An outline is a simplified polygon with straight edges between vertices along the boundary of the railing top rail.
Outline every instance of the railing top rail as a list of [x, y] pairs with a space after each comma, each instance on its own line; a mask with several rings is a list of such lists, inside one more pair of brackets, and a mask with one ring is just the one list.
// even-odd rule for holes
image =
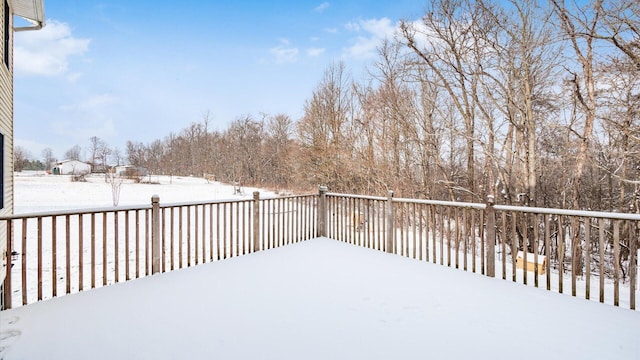
[[307, 197], [316, 197], [319, 195], [316, 193], [312, 193], [310, 194], [288, 195], [282, 196], [271, 196], [262, 198], [261, 196], [260, 200], [264, 200], [283, 199], [291, 199]]
[[[148, 210], [152, 208], [151, 204], [146, 205], [133, 205], [110, 207], [103, 207], [72, 209], [67, 209], [44, 211], [22, 213], [0, 216], [0, 221], [5, 220], [10, 220], [30, 218], [47, 217], [73, 215], [78, 215], [104, 213], [141, 210]], [[217, 200], [195, 201], [167, 203], [160, 203], [159, 208], [167, 208], [204, 205], [213, 204], [251, 202], [255, 200], [251, 198], [243, 199], [223, 199]], [[317, 196], [317, 194], [306, 194], [302, 195], [294, 195], [279, 197], [261, 197], [260, 200], [279, 199], [289, 199], [313, 196]]]
[[356, 195], [352, 194], [334, 193], [329, 193], [328, 191], [327, 196], [342, 197], [358, 199], [373, 200], [381, 201], [385, 201], [389, 198], [377, 196]]
[[[524, 206], [502, 205], [495, 205], [494, 208], [497, 211], [510, 211], [530, 213], [571, 216], [598, 218], [604, 218], [622, 220], [631, 220], [640, 221], [640, 214], [619, 213], [600, 211], [576, 210], [553, 208], [529, 207]], [[428, 205], [449, 206], [454, 207], [471, 208], [480, 210], [484, 210], [488, 206], [484, 203], [475, 203], [437, 200], [402, 198], [392, 198], [392, 202], [403, 203], [410, 203]], [[385, 197], [375, 196], [368, 196], [337, 193], [327, 193], [327, 196], [331, 196], [361, 199], [366, 199], [384, 201], [389, 199]]]
[[194, 201], [181, 202], [165, 203], [160, 203], [158, 207], [162, 208], [187, 207], [188, 206], [196, 206], [212, 204], [240, 203], [245, 202], [253, 202], [253, 198], [245, 198], [243, 199], [224, 199], [216, 200]]
[[446, 206], [459, 207], [479, 209], [482, 210], [486, 208], [486, 204], [478, 203], [458, 202], [450, 201], [432, 200], [420, 199], [398, 198], [393, 198], [394, 203], [395, 202], [412, 203], [428, 205], [435, 205]]
[[494, 208], [498, 211], [515, 211], [531, 213], [557, 215], [598, 218], [604, 218], [622, 220], [631, 220], [640, 221], [640, 214], [623, 213], [619, 213], [599, 211], [575, 210], [552, 208], [531, 207], [504, 205], [495, 205]]
[[55, 216], [78, 215], [115, 212], [142, 210], [152, 209], [150, 204], [148, 205], [137, 205], [127, 206], [107, 207], [103, 207], [79, 209], [69, 209], [48, 211], [36, 212], [22, 213], [0, 216], [0, 220], [22, 219], [27, 218], [50, 217]]
[[[221, 199], [217, 200], [195, 201], [184, 202], [164, 203], [160, 203], [160, 208], [169, 208], [191, 206], [196, 206], [212, 204], [240, 203], [243, 202], [252, 202], [255, 200], [252, 198], [244, 198], [242, 199]], [[264, 200], [283, 199], [291, 199], [296, 198], [313, 196], [317, 196], [317, 194], [306, 194], [302, 195], [293, 195], [278, 197], [280, 196], [270, 196], [260, 197], [260, 201]]]

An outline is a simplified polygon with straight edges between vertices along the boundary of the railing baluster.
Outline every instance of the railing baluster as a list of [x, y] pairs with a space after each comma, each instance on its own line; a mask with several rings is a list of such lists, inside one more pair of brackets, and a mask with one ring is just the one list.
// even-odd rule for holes
[[79, 267], [78, 280], [78, 291], [83, 291], [84, 285], [84, 279], [83, 275], [84, 271], [84, 255], [83, 257], [84, 250], [83, 237], [84, 233], [83, 228], [83, 215], [79, 213], [78, 218], [78, 263]]
[[214, 254], [214, 244], [213, 239], [214, 229], [214, 225], [213, 219], [214, 221], [213, 212], [213, 204], [209, 204], [209, 241], [210, 245], [209, 260], [211, 263], [214, 259], [213, 252]]
[[52, 230], [52, 254], [51, 252], [52, 260], [52, 296], [57, 298], [57, 217], [52, 215], [52, 222], [51, 226]]
[[523, 284], [527, 285], [527, 277], [528, 273], [527, 268], [528, 261], [527, 257], [528, 251], [528, 236], [529, 218], [529, 214], [523, 214], [523, 220], [522, 225], [523, 223], [522, 234], [523, 234], [522, 239], [523, 264]]
[[537, 214], [533, 214], [533, 226], [534, 236], [533, 240], [534, 258], [534, 286], [539, 288], [539, 276], [538, 265], [539, 261], [538, 257], [539, 229], [538, 224], [539, 226], [539, 218]]
[[175, 207], [171, 207], [169, 215], [170, 219], [170, 262], [171, 264], [170, 269], [173, 271], [175, 268], [175, 235], [174, 237], [175, 231]]
[[113, 212], [114, 222], [114, 282], [117, 283], [119, 282], [119, 213], [116, 211]]
[[[194, 220], [193, 232], [194, 236], [194, 249], [195, 265], [199, 264], [199, 236], [198, 232], [199, 228], [198, 209], [198, 205], [197, 204], [194, 208], [193, 214]], [[189, 233], [191, 233], [191, 227], [189, 227]]]
[[[511, 218], [511, 245], [512, 267], [512, 281], [515, 282], [517, 281], [517, 262], [518, 244], [519, 242], [517, 232], [517, 220], [515, 214], [512, 212], [510, 212]], [[482, 259], [482, 254], [481, 257]]]
[[145, 213], [145, 270], [145, 276], [149, 276], [152, 269], [151, 252], [151, 232], [150, 225], [151, 210], [146, 208]]
[[546, 271], [546, 286], [547, 290], [551, 290], [551, 274], [550, 253], [551, 255], [550, 248], [550, 216], [547, 214], [544, 215], [545, 239], [545, 243]]
[[240, 254], [240, 244], [241, 242], [239, 225], [240, 227], [240, 215], [239, 217], [240, 211], [239, 213], [240, 209], [239, 203], [236, 202], [232, 204], [235, 209], [235, 233], [233, 239], [234, 237], [235, 243], [235, 256], [239, 256]]
[[191, 206], [186, 206], [187, 212], [187, 218], [186, 233], [187, 255], [187, 267], [191, 267], [191, 237]]
[[28, 303], [27, 280], [27, 226], [28, 222], [26, 218], [22, 222], [22, 235], [21, 244], [22, 250], [21, 259], [22, 281], [21, 285], [22, 289], [22, 304], [25, 305]]
[[634, 311], [636, 307], [635, 300], [636, 287], [637, 275], [637, 251], [638, 241], [636, 229], [637, 222], [633, 222], [629, 224], [629, 243], [630, 251], [629, 260], [630, 294], [630, 309]]
[[591, 247], [590, 234], [591, 220], [588, 216], [585, 220], [585, 254], [585, 299], [590, 300], [591, 275]]
[[96, 230], [95, 213], [91, 213], [91, 288], [95, 288], [96, 284], [95, 279], [96, 281], [96, 246], [95, 242], [96, 236]]
[[136, 278], [140, 278], [140, 211], [136, 209], [135, 214], [135, 224], [136, 222], [135, 229], [135, 254]]
[[605, 291], [604, 287], [605, 283], [604, 269], [605, 255], [604, 250], [605, 252], [605, 224], [604, 219], [598, 219], [599, 237], [599, 300], [601, 303], [604, 302], [605, 296]]
[[455, 236], [454, 240], [455, 248], [455, 268], [457, 269], [459, 268], [460, 246], [460, 229], [461, 225], [459, 213], [459, 209], [457, 207], [452, 211], [454, 211], [455, 225]]
[[[507, 237], [507, 223], [506, 212], [502, 210], [501, 215], [501, 226], [502, 230], [501, 234], [502, 262], [502, 279], [506, 281], [506, 257], [507, 257], [506, 253], [507, 245], [506, 247]], [[475, 267], [475, 259], [474, 261], [474, 269]], [[475, 258], [475, 253], [473, 254], [474, 258]], [[475, 250], [475, 245], [474, 248]]]
[[557, 236], [558, 242], [558, 260], [559, 276], [558, 278], [559, 284], [558, 283], [559, 293], [563, 293], [564, 264], [565, 249], [564, 246], [564, 226], [562, 222], [562, 216], [558, 216], [557, 224], [558, 224]]
[[448, 206], [447, 211], [447, 266], [451, 268], [452, 261], [451, 257], [452, 257], [451, 249], [452, 237], [452, 208]]
[[[43, 292], [42, 294], [43, 276], [42, 261], [43, 257], [42, 244], [42, 217], [38, 217], [37, 220], [37, 299], [42, 300]], [[69, 278], [66, 279], [69, 281]]]
[[614, 219], [613, 226], [613, 244], [614, 258], [613, 256], [614, 264], [613, 262], [614, 268], [614, 306], [619, 306], [619, 285], [620, 263], [620, 221]]
[[130, 236], [129, 232], [130, 226], [130, 212], [126, 210], [125, 215], [125, 277], [128, 282], [130, 279]]
[[183, 207], [179, 207], [178, 210], [179, 221], [178, 228], [178, 242], [179, 248], [178, 255], [179, 261], [178, 268], [181, 269], [183, 268], [183, 211]]
[[229, 240], [229, 246], [227, 249], [227, 225], [228, 221], [227, 212], [227, 203], [223, 203], [222, 205], [223, 211], [222, 223], [223, 229], [222, 233], [223, 255], [223, 259], [228, 257], [229, 255], [230, 257], [231, 247], [231, 243]]
[[[70, 220], [70, 215], [65, 215], [65, 233], [66, 245], [65, 249], [66, 257], [66, 292], [68, 295], [71, 291], [71, 253]], [[38, 242], [40, 244], [41, 242], [41, 235], [40, 231], [41, 227], [41, 216], [38, 219], [38, 229], [39, 227]], [[39, 244], [39, 249], [42, 247]], [[40, 258], [39, 261], [40, 264]], [[40, 294], [39, 297], [40, 300]]]
[[432, 239], [432, 263], [435, 264], [437, 263], [437, 224], [436, 220], [437, 210], [434, 205], [429, 205], [430, 219], [430, 225], [429, 229], [430, 235]]
[[222, 258], [221, 255], [221, 244], [220, 223], [220, 203], [219, 203], [217, 204], [216, 205], [216, 230], [217, 256], [217, 260], [219, 260]]
[[[167, 262], [166, 249], [167, 242], [166, 241], [166, 229], [167, 231], [166, 224], [166, 208], [162, 208], [161, 211], [161, 261], [162, 267], [161, 271], [166, 273], [166, 267], [167, 269], [166, 262]], [[128, 225], [127, 228], [128, 230]]]
[[104, 212], [103, 214], [102, 231], [103, 229], [102, 243], [103, 247], [102, 248], [103, 252], [102, 253], [103, 260], [102, 266], [102, 270], [103, 286], [107, 285], [108, 278], [107, 273], [107, 252], [108, 254], [107, 247], [107, 212]]
[[202, 210], [201, 214], [202, 234], [202, 263], [206, 263], [206, 211], [206, 207], [204, 204], [201, 206]]

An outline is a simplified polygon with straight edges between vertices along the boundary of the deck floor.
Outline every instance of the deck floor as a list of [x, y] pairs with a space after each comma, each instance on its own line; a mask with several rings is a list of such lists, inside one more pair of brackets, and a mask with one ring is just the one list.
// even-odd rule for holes
[[0, 312], [0, 359], [196, 359], [207, 358], [230, 359], [513, 359], [640, 359], [640, 313], [431, 264], [321, 238], [301, 243], [53, 299], [27, 306]]

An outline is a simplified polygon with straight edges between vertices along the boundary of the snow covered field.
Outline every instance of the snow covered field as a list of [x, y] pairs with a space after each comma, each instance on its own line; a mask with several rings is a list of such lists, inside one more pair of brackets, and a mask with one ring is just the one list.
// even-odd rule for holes
[[[24, 213], [42, 211], [99, 207], [112, 207], [112, 191], [111, 184], [106, 183], [102, 175], [89, 175], [86, 182], [71, 182], [70, 176], [62, 176], [46, 175], [42, 173], [18, 173], [15, 178], [15, 213]], [[145, 205], [151, 203], [151, 197], [155, 194], [159, 195], [161, 203], [166, 203], [228, 199], [251, 198], [254, 188], [242, 188], [244, 195], [234, 195], [233, 186], [217, 182], [207, 182], [204, 178], [188, 177], [151, 176], [148, 183], [135, 184], [130, 181], [123, 183], [121, 187], [119, 205]], [[273, 196], [272, 192], [261, 191], [261, 197]]]
[[[302, 243], [53, 299], [0, 313], [0, 359], [98, 359], [129, 358], [146, 359], [219, 358], [245, 359], [406, 358], [533, 358], [640, 359], [640, 345], [636, 339], [640, 325], [640, 313], [504, 281], [324, 239]], [[16, 178], [16, 212], [26, 212], [111, 206], [111, 188], [102, 177], [91, 177], [87, 183], [72, 183], [68, 177], [22, 174]], [[244, 195], [234, 195], [232, 186], [189, 177], [158, 177], [151, 180], [160, 184], [123, 184], [120, 205], [149, 204], [152, 194], [159, 194], [162, 203], [250, 197], [254, 189], [244, 189]], [[261, 192], [261, 198], [273, 196], [270, 192]]]

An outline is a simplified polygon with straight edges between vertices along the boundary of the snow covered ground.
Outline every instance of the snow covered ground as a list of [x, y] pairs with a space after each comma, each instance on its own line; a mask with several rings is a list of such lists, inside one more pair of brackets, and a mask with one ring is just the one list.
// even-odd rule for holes
[[[87, 176], [87, 182], [71, 182], [71, 176], [64, 176], [46, 175], [41, 172], [32, 172], [28, 173], [18, 173], [15, 178], [15, 213], [22, 213], [57, 210], [100, 207], [112, 207], [112, 188], [110, 183], [105, 182], [104, 176], [98, 174]], [[200, 201], [226, 199], [251, 198], [254, 188], [242, 188], [243, 195], [235, 195], [233, 186], [218, 182], [209, 182], [202, 178], [193, 177], [163, 176], [144, 177], [151, 182], [136, 184], [131, 181], [124, 182], [121, 187], [119, 205], [142, 205], [151, 203], [151, 197], [155, 194], [159, 195], [161, 203], [170, 203], [192, 201]], [[261, 197], [272, 197], [274, 193], [260, 190]]]
[[529, 359], [640, 359], [640, 353], [640, 313], [522, 286], [326, 239], [314, 239], [306, 242], [58, 298], [2, 312], [2, 358], [7, 359], [191, 359], [210, 358], [233, 359]]

